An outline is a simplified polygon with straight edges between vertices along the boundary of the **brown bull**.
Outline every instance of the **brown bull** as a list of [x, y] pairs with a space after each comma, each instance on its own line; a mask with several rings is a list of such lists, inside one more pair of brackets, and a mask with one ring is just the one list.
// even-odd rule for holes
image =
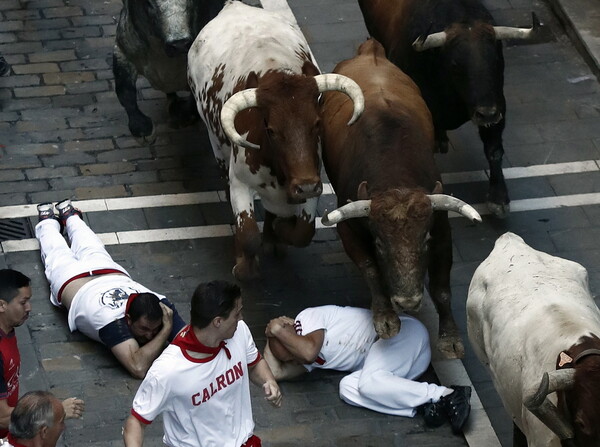
[[362, 272], [372, 293], [372, 308], [375, 328], [380, 337], [389, 338], [399, 331], [398, 312], [419, 310], [423, 295], [425, 272], [429, 272], [430, 292], [440, 315], [439, 348], [448, 357], [462, 356], [465, 352], [450, 310], [450, 271], [452, 263], [451, 232], [447, 214], [448, 210], [458, 211], [473, 220], [481, 220], [476, 211], [461, 201], [441, 194], [440, 176], [434, 162], [434, 131], [430, 113], [421, 96], [418, 87], [399, 69], [386, 59], [383, 47], [375, 40], [369, 40], [360, 46], [357, 57], [338, 64], [334, 71], [352, 79], [362, 88], [365, 99], [365, 109], [360, 119], [350, 128], [346, 124], [352, 113], [352, 103], [339, 93], [326, 93], [322, 111], [324, 132], [323, 157], [326, 170], [338, 197], [339, 208], [323, 217], [324, 225], [338, 224], [338, 230], [346, 251]]

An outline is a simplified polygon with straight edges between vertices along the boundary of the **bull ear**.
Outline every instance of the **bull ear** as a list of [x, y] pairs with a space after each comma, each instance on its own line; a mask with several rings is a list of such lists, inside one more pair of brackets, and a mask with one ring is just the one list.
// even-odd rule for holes
[[311, 76], [313, 77], [318, 75], [321, 74], [318, 68], [311, 62], [307, 60], [307, 61], [304, 62], [302, 69], [302, 73], [306, 76]]
[[357, 199], [360, 200], [368, 200], [369, 198], [367, 188], [368, 188], [367, 181], [364, 181], [359, 184], [357, 191]]
[[246, 82], [245, 89], [256, 88], [258, 87], [258, 76], [255, 71], [251, 71], [248, 75]]
[[441, 183], [442, 182], [436, 181], [436, 183], [432, 192], [432, 194], [442, 194], [443, 192], [443, 187]]

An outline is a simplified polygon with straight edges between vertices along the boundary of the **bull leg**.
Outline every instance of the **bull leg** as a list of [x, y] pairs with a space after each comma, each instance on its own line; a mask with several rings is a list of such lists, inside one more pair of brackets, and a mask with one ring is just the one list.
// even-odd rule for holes
[[378, 269], [375, 260], [369, 255], [369, 251], [362, 241], [361, 236], [356, 236], [346, 222], [340, 222], [337, 226], [338, 231], [346, 252], [362, 272], [371, 293], [371, 308], [373, 316], [374, 327], [379, 337], [385, 339], [395, 336], [400, 330], [400, 321], [397, 314], [393, 308], [390, 299], [385, 295]]
[[273, 228], [274, 223], [279, 221], [278, 220], [275, 215], [269, 211], [265, 210], [265, 223], [263, 227], [263, 253], [274, 255], [278, 258], [283, 258], [287, 252], [287, 244], [281, 243], [277, 237]]
[[447, 212], [436, 211], [431, 231], [430, 260], [428, 268], [429, 276], [429, 291], [439, 315], [439, 337], [437, 345], [438, 350], [447, 358], [464, 358], [464, 346], [452, 314], [451, 305], [450, 272], [452, 264], [452, 255], [451, 232]]
[[504, 117], [500, 122], [489, 127], [479, 126], [479, 131], [480, 137], [484, 145], [485, 154], [489, 164], [490, 172], [490, 176], [489, 189], [487, 197], [487, 204], [489, 211], [498, 217], [503, 218], [507, 216], [510, 210], [508, 193], [502, 170], [502, 162], [504, 151], [502, 141], [502, 134], [505, 124]]
[[434, 152], [444, 153], [448, 152], [449, 141], [447, 135], [446, 130], [437, 128], [435, 130], [435, 143]]
[[516, 424], [513, 423], [513, 447], [527, 447], [528, 445], [526, 437]]
[[120, 103], [125, 109], [128, 116], [128, 125], [131, 133], [140, 145], [151, 145], [156, 139], [154, 127], [151, 119], [142, 113], [138, 107], [137, 98], [136, 82], [138, 74], [134, 65], [130, 63], [116, 45], [113, 54], [113, 72], [115, 80], [115, 91]]
[[233, 269], [232, 273], [237, 280], [244, 281], [254, 279], [259, 276], [258, 263], [257, 255], [260, 249], [261, 241], [261, 237], [259, 228], [255, 219], [253, 195], [247, 187], [233, 178], [230, 184], [230, 195], [233, 212], [236, 219], [235, 226], [235, 244], [236, 264]]
[[314, 220], [311, 222], [307, 216], [299, 217], [295, 216], [291, 218], [276, 218], [273, 223], [274, 234], [277, 240], [288, 245], [291, 245], [295, 247], [305, 247], [309, 245], [315, 233], [315, 225]]
[[169, 124], [171, 128], [178, 129], [192, 125], [199, 119], [199, 115], [195, 101], [191, 94], [184, 98], [179, 97], [175, 92], [167, 94], [169, 118]]

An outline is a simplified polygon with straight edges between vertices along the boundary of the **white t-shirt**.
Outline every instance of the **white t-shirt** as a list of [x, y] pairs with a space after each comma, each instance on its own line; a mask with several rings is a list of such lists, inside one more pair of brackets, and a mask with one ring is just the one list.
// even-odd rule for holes
[[143, 423], [150, 424], [161, 412], [163, 416], [164, 433], [163, 442], [169, 447], [240, 447], [253, 433], [254, 427], [250, 397], [248, 367], [256, 364], [261, 358], [247, 325], [241, 320], [233, 337], [224, 343], [232, 358], [228, 358], [226, 348], [221, 349], [214, 357], [199, 359], [192, 358], [183, 347], [182, 342], [201, 346], [190, 327], [186, 326], [154, 362], [137, 392], [133, 402], [132, 414]]
[[69, 309], [68, 318], [69, 327], [71, 331], [78, 330], [90, 338], [100, 342], [99, 330], [110, 323], [124, 316], [127, 299], [131, 293], [151, 293], [162, 299], [166, 297], [150, 290], [125, 275], [104, 275], [83, 285], [74, 298]]
[[295, 320], [295, 327], [297, 335], [306, 335], [317, 330], [325, 329], [324, 341], [316, 361], [310, 365], [302, 365], [309, 371], [318, 368], [345, 371], [355, 371], [361, 368], [368, 352], [373, 343], [377, 340], [377, 335], [373, 325], [372, 314], [370, 310], [352, 307], [344, 307], [332, 305], [328, 305], [312, 308], [308, 308], [299, 313]]

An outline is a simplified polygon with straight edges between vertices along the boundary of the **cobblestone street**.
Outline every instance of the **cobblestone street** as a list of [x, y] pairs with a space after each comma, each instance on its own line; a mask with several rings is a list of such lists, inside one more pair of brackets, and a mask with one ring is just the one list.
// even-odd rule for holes
[[[153, 146], [140, 146], [129, 133], [126, 115], [114, 92], [112, 53], [121, 0], [0, 0], [0, 51], [12, 68], [0, 83], [0, 268], [14, 268], [33, 278], [32, 315], [17, 332], [22, 359], [21, 390], [47, 389], [63, 398], [75, 395], [86, 400], [86, 413], [82, 420], [69, 421], [59, 447], [122, 446], [121, 429], [140, 381], [131, 378], [105, 347], [69, 330], [65, 314], [51, 305], [39, 252], [31, 231], [37, 221], [36, 204], [70, 197], [85, 213], [85, 220], [105, 240], [110, 254], [142, 284], [167, 296], [188, 321], [190, 296], [198, 283], [216, 278], [232, 280], [233, 248], [231, 208], [203, 124], [177, 130], [168, 127], [166, 96], [150, 88], [142, 77], [138, 82], [139, 107], [156, 122], [158, 138]], [[600, 290], [600, 90], [597, 78], [544, 1], [532, 0], [485, 0], [499, 25], [531, 26], [532, 9], [548, 28], [545, 40], [527, 45], [505, 44], [505, 91], [508, 107], [505, 135], [505, 174], [512, 200], [512, 214], [504, 221], [485, 215], [483, 223], [477, 226], [464, 219], [452, 219], [454, 262], [452, 274], [453, 309], [466, 343], [465, 300], [472, 273], [490, 251], [496, 238], [506, 231], [516, 232], [535, 248], [582, 263], [589, 270], [591, 291], [597, 300]], [[261, 390], [253, 387], [256, 431], [265, 446], [461, 446], [495, 446], [453, 434], [448, 424], [436, 429], [426, 429], [420, 416], [413, 419], [388, 416], [342, 404], [336, 388], [343, 373], [315, 372], [301, 379], [283, 384], [284, 405], [274, 411], [261, 397]], [[320, 228], [308, 249], [289, 249], [286, 259], [261, 258], [262, 279], [243, 285], [244, 316], [261, 350], [264, 345], [264, 326], [270, 319], [283, 314], [293, 317], [303, 308], [326, 303], [369, 307], [369, 292], [359, 272], [347, 257], [335, 230]], [[289, 5], [304, 32], [322, 71], [330, 72], [338, 61], [351, 57], [367, 35], [356, 0], [291, 0]], [[451, 134], [451, 153], [435, 155], [448, 192], [474, 205], [483, 213], [487, 183], [487, 164], [475, 126], [467, 124]], [[511, 446], [512, 426], [486, 372], [469, 346], [463, 364], [484, 407], [473, 408], [488, 416], [502, 446]], [[147, 428], [145, 447], [162, 446], [162, 425], [159, 419]], [[320, 212], [335, 205], [335, 195], [326, 193], [320, 201]], [[14, 224], [22, 236], [3, 235], [8, 223]]]

